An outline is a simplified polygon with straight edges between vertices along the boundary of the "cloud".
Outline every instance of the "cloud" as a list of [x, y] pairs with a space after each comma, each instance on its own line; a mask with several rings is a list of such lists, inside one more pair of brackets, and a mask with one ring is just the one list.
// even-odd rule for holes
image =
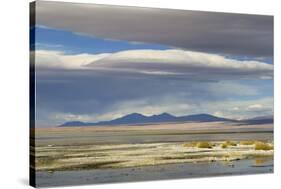
[[240, 107], [234, 107], [230, 110], [237, 111], [241, 110], [238, 108]]
[[220, 110], [221, 116], [226, 117], [237, 119], [245, 119], [262, 116], [272, 116], [273, 114], [273, 110], [274, 104], [273, 97], [264, 97], [262, 98], [253, 99], [245, 100], [229, 100], [217, 103], [212, 103], [211, 101], [210, 105], [213, 105], [216, 109]]
[[254, 105], [249, 105], [248, 108], [250, 110], [258, 110], [263, 108], [263, 105], [259, 104], [252, 104]]
[[273, 57], [273, 16], [269, 16], [242, 14], [236, 14], [194, 11], [165, 9], [140, 8], [134, 7], [115, 6], [103, 5], [38, 1], [36, 4], [36, 24], [48, 27], [71, 31], [81, 35], [86, 35], [110, 39], [123, 40], [137, 42], [156, 43], [187, 50], [235, 55], [262, 57]]
[[133, 77], [150, 77], [165, 78], [182, 79], [205, 80], [216, 80], [259, 79], [272, 79], [273, 73], [273, 65], [264, 63], [259, 61], [244, 61], [227, 58], [221, 55], [217, 55], [208, 53], [197, 52], [172, 49], [173, 50], [132, 50], [122, 51], [115, 53], [91, 54], [85, 54], [67, 55], [59, 51], [50, 51], [42, 50], [36, 51], [36, 65], [37, 67], [61, 69], [82, 69], [107, 74], [116, 74]]
[[68, 69], [79, 69], [83, 68], [84, 65], [88, 64], [92, 61], [95, 61], [109, 55], [105, 53], [96, 55], [87, 54], [87, 53], [72, 55], [67, 55], [60, 51], [44, 50], [36, 50], [36, 52], [31, 53], [35, 53], [36, 67], [39, 68], [47, 68]]

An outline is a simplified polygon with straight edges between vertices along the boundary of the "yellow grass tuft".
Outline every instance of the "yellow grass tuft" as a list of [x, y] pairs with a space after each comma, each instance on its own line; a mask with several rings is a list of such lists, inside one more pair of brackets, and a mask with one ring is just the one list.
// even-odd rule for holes
[[255, 142], [255, 150], [272, 150], [273, 148], [273, 146], [268, 144], [269, 143], [259, 142]]
[[225, 143], [222, 143], [221, 145], [221, 149], [222, 147], [223, 149], [228, 147], [229, 146]]
[[255, 141], [240, 141], [240, 144], [243, 145], [251, 145], [255, 144]]
[[189, 142], [182, 145], [185, 147], [196, 147], [197, 143], [195, 142]]
[[227, 140], [229, 141], [225, 141], [224, 144], [226, 144], [228, 146], [237, 146], [237, 144], [235, 142], [231, 141]]
[[198, 142], [196, 145], [197, 148], [212, 148], [212, 146], [209, 142], [203, 141], [202, 142]]
[[202, 141], [198, 142], [189, 142], [182, 145], [185, 147], [190, 147], [205, 148], [211, 148], [214, 146], [212, 144], [206, 141]]

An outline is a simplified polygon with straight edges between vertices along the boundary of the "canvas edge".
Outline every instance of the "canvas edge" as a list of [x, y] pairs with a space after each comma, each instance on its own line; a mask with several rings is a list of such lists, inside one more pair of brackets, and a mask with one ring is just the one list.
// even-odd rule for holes
[[30, 50], [29, 77], [29, 107], [29, 155], [29, 186], [36, 187], [35, 165], [35, 64], [35, 57], [34, 53], [31, 52], [34, 51], [35, 45], [35, 31], [31, 29], [33, 29], [35, 25], [36, 19], [35, 17], [36, 5], [35, 1], [29, 3], [29, 46]]

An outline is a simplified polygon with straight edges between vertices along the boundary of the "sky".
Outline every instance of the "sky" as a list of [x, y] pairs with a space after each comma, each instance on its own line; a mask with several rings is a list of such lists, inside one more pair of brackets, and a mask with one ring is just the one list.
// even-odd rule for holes
[[273, 115], [273, 17], [267, 16], [219, 13], [162, 9], [142, 8], [114, 6], [36, 1], [36, 23], [30, 30], [35, 33], [35, 42], [31, 46], [31, 51], [35, 56], [36, 80], [36, 118], [37, 126], [54, 126], [69, 121], [95, 122], [114, 119], [132, 113], [140, 113], [146, 115], [160, 114], [166, 112], [177, 116], [202, 113], [207, 113], [217, 116], [236, 119], [244, 119], [261, 116]]

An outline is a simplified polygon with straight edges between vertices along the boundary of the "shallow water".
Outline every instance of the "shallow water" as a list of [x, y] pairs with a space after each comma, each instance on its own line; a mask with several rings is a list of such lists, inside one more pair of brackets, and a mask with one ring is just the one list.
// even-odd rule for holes
[[272, 158], [266, 158], [260, 159], [249, 159], [230, 162], [222, 162], [200, 163], [190, 163], [174, 164], [153, 166], [149, 166], [133, 168], [104, 169], [72, 171], [59, 171], [51, 173], [44, 171], [40, 171], [36, 173], [36, 185], [42, 187], [52, 186], [71, 185], [94, 184], [122, 182], [129, 182], [153, 180], [188, 178], [200, 177], [215, 176], [237, 175], [246, 174], [273, 173], [273, 162]]

